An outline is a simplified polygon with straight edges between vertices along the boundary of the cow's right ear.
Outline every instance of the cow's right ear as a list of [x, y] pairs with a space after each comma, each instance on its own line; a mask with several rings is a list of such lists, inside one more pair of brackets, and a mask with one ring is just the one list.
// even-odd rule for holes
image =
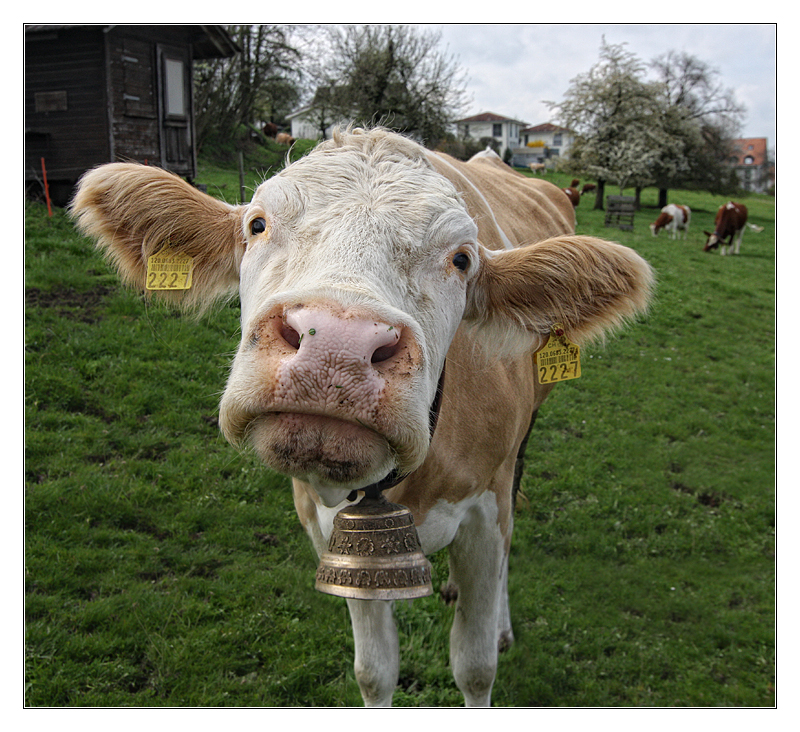
[[245, 246], [242, 224], [243, 207], [232, 206], [203, 193], [173, 174], [158, 168], [131, 163], [111, 163], [91, 170], [82, 177], [70, 208], [80, 232], [94, 239], [125, 282], [142, 291], [147, 289], [147, 260], [168, 246], [173, 251], [191, 257], [192, 276], [190, 289], [151, 290], [153, 294], [183, 307], [202, 311], [218, 299], [232, 296], [238, 287], [239, 269]]
[[647, 309], [654, 285], [654, 276], [649, 264], [630, 248], [593, 237], [564, 235], [512, 250], [492, 251], [481, 248], [480, 267], [469, 287], [464, 319], [476, 328], [478, 339], [492, 355], [512, 355], [534, 351], [543, 346], [554, 324], [560, 323], [569, 339], [579, 344], [603, 337], [610, 330]]

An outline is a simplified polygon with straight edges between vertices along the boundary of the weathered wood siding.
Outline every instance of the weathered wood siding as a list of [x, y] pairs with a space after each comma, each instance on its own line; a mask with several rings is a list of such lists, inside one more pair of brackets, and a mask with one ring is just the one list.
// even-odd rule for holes
[[41, 179], [41, 158], [45, 157], [49, 181], [74, 180], [90, 167], [110, 159], [102, 28], [71, 29], [65, 41], [66, 33], [45, 33], [26, 39], [26, 75], [25, 118], [26, 136], [25, 175], [27, 180]]
[[210, 58], [231, 56], [239, 50], [221, 26], [141, 25], [86, 26], [40, 25], [26, 26], [25, 93], [25, 180], [35, 186], [42, 181], [41, 158], [45, 158], [52, 197], [62, 204], [68, 199], [72, 186], [85, 171], [100, 164], [115, 161], [129, 161], [157, 165], [192, 180], [196, 174], [192, 81], [193, 57]]
[[111, 32], [108, 47], [111, 84], [111, 113], [115, 145], [114, 158], [120, 160], [161, 165], [158, 98], [155, 44], [151, 41], [127, 37]]

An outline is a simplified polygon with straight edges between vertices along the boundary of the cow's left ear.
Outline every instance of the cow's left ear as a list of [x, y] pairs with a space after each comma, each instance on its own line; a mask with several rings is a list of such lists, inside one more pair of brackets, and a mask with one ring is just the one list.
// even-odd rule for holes
[[648, 263], [630, 248], [596, 238], [580, 236], [560, 236], [512, 250], [492, 251], [481, 248], [480, 269], [470, 284], [464, 318], [479, 331], [479, 338], [490, 353], [510, 355], [540, 349], [555, 322], [563, 324], [567, 337], [579, 344], [602, 337], [610, 330], [647, 309], [654, 286], [654, 275]]
[[232, 206], [201, 192], [175, 175], [161, 169], [138, 164], [115, 163], [100, 166], [86, 173], [80, 181], [70, 209], [81, 232], [94, 239], [127, 284], [143, 291], [148, 288], [147, 273], [148, 259], [168, 247], [191, 265], [191, 286], [187, 289], [172, 288], [151, 290], [153, 294], [183, 307], [203, 310], [216, 300], [233, 294], [238, 286], [239, 267], [245, 248], [242, 226], [243, 207]]

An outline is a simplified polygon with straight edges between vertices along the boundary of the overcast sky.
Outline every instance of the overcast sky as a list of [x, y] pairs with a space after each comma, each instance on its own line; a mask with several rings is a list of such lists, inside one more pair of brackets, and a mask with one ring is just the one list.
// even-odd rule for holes
[[423, 26], [442, 30], [442, 44], [468, 74], [468, 94], [472, 99], [467, 116], [487, 111], [518, 119], [533, 125], [551, 121], [552, 114], [543, 101], [560, 102], [574, 76], [589, 70], [598, 60], [602, 36], [611, 44], [627, 43], [626, 48], [646, 62], [669, 50], [684, 51], [704, 61], [720, 72], [719, 79], [725, 87], [734, 89], [737, 99], [748, 108], [743, 130], [743, 137], [767, 137], [770, 150], [776, 148], [776, 25], [697, 25], [633, 24], [629, 25], [569, 24], [449, 24]]

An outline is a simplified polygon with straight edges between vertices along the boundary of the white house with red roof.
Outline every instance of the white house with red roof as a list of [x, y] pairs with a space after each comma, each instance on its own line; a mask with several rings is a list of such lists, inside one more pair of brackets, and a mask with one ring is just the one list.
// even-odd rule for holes
[[526, 122], [489, 112], [484, 112], [456, 121], [456, 134], [459, 138], [479, 140], [483, 138], [492, 138], [497, 141], [499, 147], [498, 154], [504, 159], [507, 148], [513, 150], [520, 146], [520, 131], [527, 126]]
[[554, 163], [556, 158], [565, 155], [574, 140], [574, 133], [569, 129], [550, 123], [528, 126], [526, 122], [490, 112], [485, 112], [456, 121], [456, 137], [471, 139], [491, 138], [497, 141], [500, 156], [505, 159], [507, 148], [511, 151], [511, 165], [526, 167], [532, 163]]
[[537, 125], [523, 128], [520, 132], [520, 144], [513, 152], [512, 164], [521, 167], [525, 167], [533, 163], [555, 164], [556, 159], [566, 154], [573, 142], [575, 136], [573, 132], [567, 128], [550, 123], [544, 123]]

